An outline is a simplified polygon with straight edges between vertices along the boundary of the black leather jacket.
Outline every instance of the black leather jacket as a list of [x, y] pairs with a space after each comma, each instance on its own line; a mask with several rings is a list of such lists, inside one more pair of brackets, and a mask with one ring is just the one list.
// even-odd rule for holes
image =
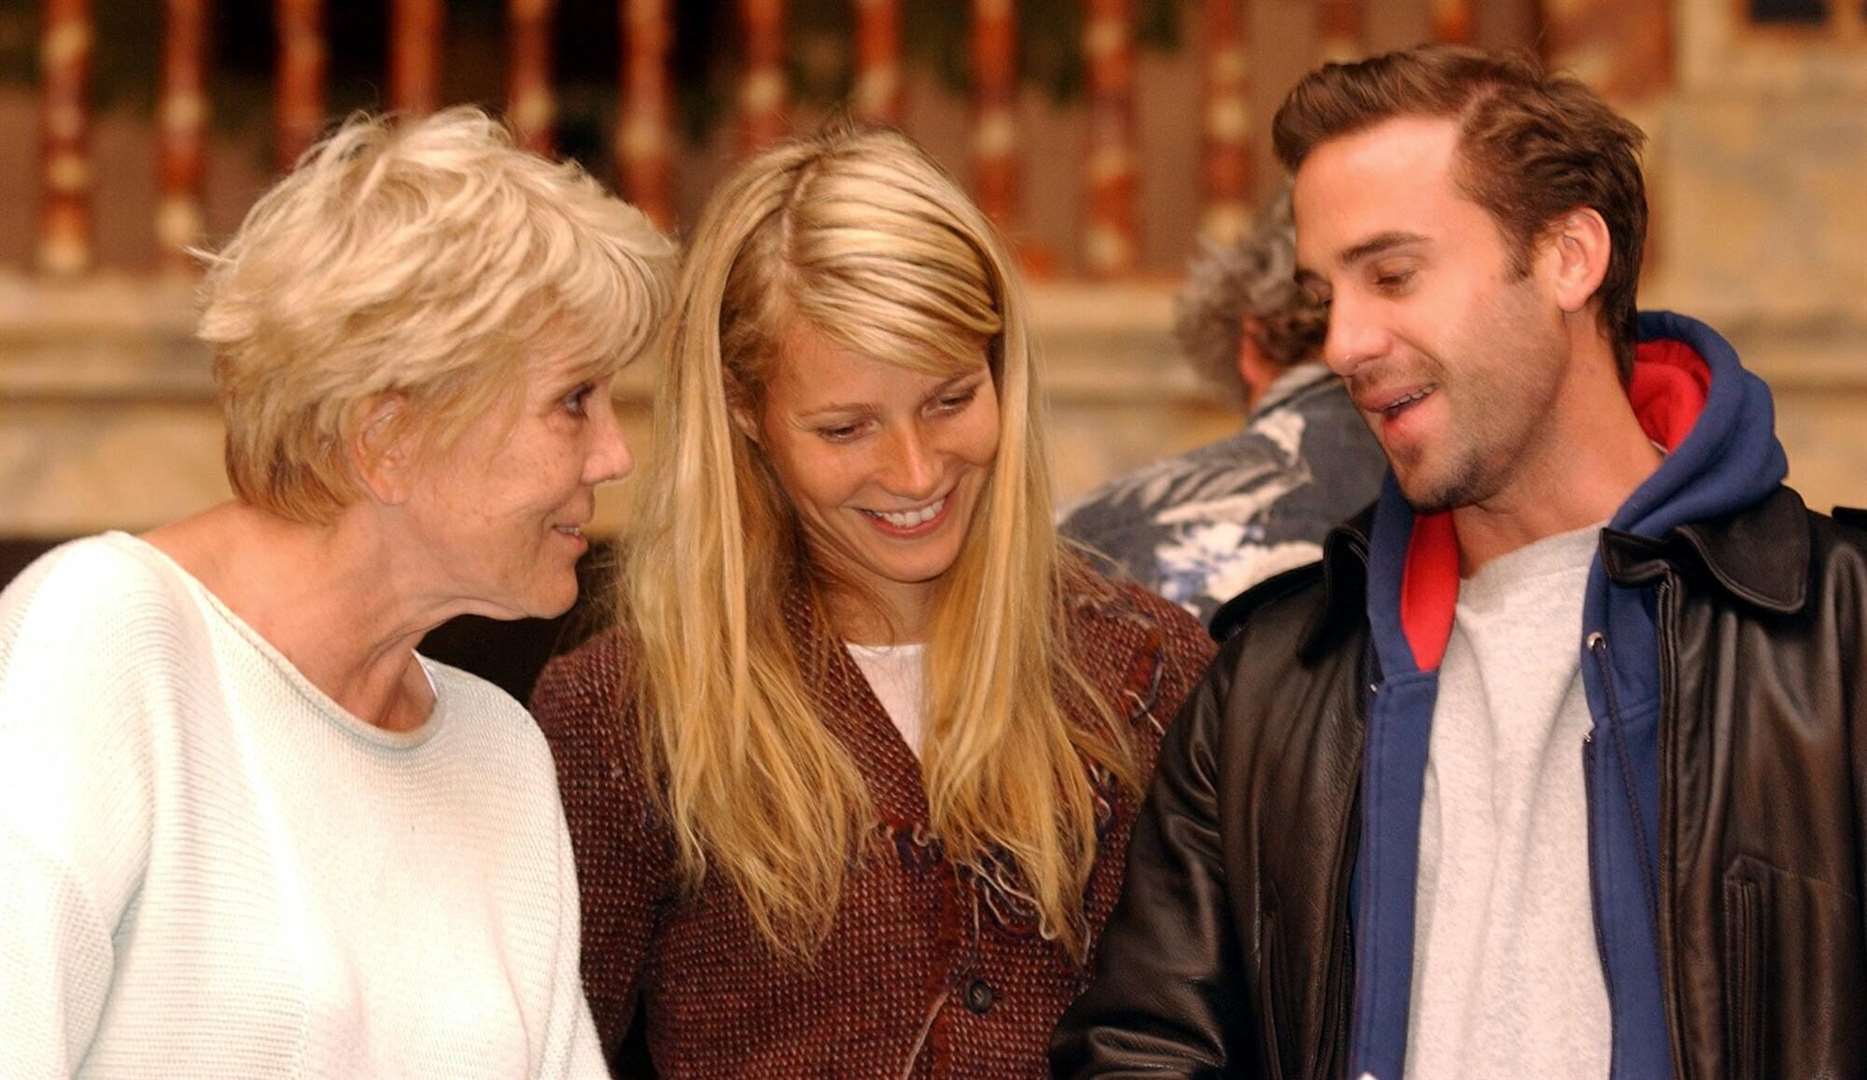
[[[1661, 541], [1604, 532], [1604, 568], [1619, 584], [1652, 584], [1658, 609], [1662, 685], [1658, 942], [1672, 1057], [1682, 1077], [1867, 1077], [1867, 852], [1867, 532], [1807, 511], [1794, 491], [1782, 489], [1739, 515], [1678, 528]], [[1056, 1077], [1166, 1076], [1337, 1077], [1345, 1071], [1353, 980], [1349, 884], [1357, 843], [1369, 655], [1364, 601], [1367, 517], [1331, 533], [1322, 563], [1265, 582], [1218, 616], [1238, 628], [1168, 734], [1147, 802], [1134, 826], [1125, 891], [1099, 945], [1095, 981], [1059, 1023], [1051, 1051]]]

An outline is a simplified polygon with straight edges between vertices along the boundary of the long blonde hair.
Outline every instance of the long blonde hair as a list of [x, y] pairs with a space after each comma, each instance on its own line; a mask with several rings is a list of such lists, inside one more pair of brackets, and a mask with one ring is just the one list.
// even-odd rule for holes
[[1096, 851], [1095, 795], [1085, 761], [1133, 789], [1139, 780], [1126, 727], [1067, 654], [1062, 610], [1064, 562], [1056, 533], [1024, 302], [1002, 240], [955, 183], [908, 139], [891, 131], [838, 129], [765, 152], [726, 178], [703, 212], [677, 286], [676, 325], [656, 405], [654, 453], [637, 502], [622, 588], [625, 626], [641, 650], [637, 697], [643, 751], [660, 782], [685, 884], [694, 889], [709, 871], [722, 872], [742, 896], [759, 931], [781, 953], [808, 959], [830, 929], [850, 862], [878, 824], [858, 766], [811, 705], [804, 672], [820, 670], [821, 657], [800, 656], [785, 622], [786, 598], [795, 588], [813, 589], [822, 620], [825, 590], [848, 586], [810, 556], [795, 515], [757, 445], [732, 422], [734, 409], [757, 411], [787, 328], [803, 326], [839, 347], [916, 370], [947, 372], [977, 364], [983, 342], [1000, 403], [999, 447], [966, 538], [934, 601], [927, 653], [926, 741], [921, 760], [933, 828], [953, 862], [1004, 882], [1078, 959], [1087, 949], [1081, 900]]

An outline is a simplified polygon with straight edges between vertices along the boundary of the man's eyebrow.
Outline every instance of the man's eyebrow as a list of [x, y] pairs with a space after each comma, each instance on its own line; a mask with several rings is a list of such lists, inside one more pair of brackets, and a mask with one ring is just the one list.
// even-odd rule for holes
[[1338, 262], [1346, 267], [1369, 257], [1384, 253], [1396, 247], [1427, 242], [1429, 238], [1421, 234], [1401, 231], [1387, 231], [1376, 235], [1343, 251], [1338, 257]]

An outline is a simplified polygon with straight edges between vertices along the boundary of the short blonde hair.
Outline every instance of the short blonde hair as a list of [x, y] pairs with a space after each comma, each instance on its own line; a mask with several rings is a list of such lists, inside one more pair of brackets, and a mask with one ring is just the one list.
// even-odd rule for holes
[[551, 162], [516, 148], [504, 127], [475, 107], [457, 107], [406, 123], [358, 113], [305, 154], [292, 172], [258, 200], [231, 241], [206, 261], [197, 336], [214, 351], [214, 373], [226, 428], [226, 466], [231, 485], [243, 501], [298, 521], [327, 522], [359, 495], [346, 450], [370, 399], [391, 391], [407, 397], [406, 423], [443, 446], [474, 417], [519, 386], [527, 359], [541, 349], [587, 359], [591, 378], [614, 372], [642, 351], [666, 318], [674, 247], [639, 210], [607, 194], [575, 164]]
[[910, 370], [945, 373], [988, 362], [999, 402], [998, 450], [959, 556], [943, 578], [928, 631], [924, 773], [931, 821], [951, 860], [999, 883], [1078, 959], [1088, 950], [1083, 894], [1097, 848], [1093, 771], [1138, 790], [1137, 760], [1121, 720], [1084, 675], [1068, 647], [1064, 601], [1103, 587], [1073, 562], [1055, 535], [1036, 361], [1019, 280], [1006, 244], [957, 183], [904, 135], [837, 125], [818, 137], [785, 143], [740, 166], [716, 188], [698, 222], [677, 290], [677, 318], [656, 405], [655, 450], [638, 488], [621, 590], [627, 626], [640, 648], [638, 738], [661, 784], [682, 878], [690, 888], [716, 870], [737, 888], [755, 925], [779, 954], [810, 956], [832, 926], [851, 858], [878, 825], [861, 770], [810, 701], [829, 657], [798, 654], [785, 614], [794, 589], [811, 590], [821, 643], [836, 640], [825, 602], [831, 588], [853, 588], [811, 557], [797, 518], [758, 446], [733, 421], [734, 410], [757, 410], [787, 333], [796, 330]]

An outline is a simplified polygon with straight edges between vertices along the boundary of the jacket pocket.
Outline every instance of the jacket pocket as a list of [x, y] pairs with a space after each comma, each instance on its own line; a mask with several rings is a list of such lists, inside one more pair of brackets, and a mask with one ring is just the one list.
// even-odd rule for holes
[[1762, 1072], [1764, 989], [1767, 984], [1766, 930], [1768, 923], [1763, 890], [1755, 879], [1734, 874], [1724, 880], [1724, 920], [1726, 1047], [1729, 1076], [1736, 1080], [1760, 1080]]

